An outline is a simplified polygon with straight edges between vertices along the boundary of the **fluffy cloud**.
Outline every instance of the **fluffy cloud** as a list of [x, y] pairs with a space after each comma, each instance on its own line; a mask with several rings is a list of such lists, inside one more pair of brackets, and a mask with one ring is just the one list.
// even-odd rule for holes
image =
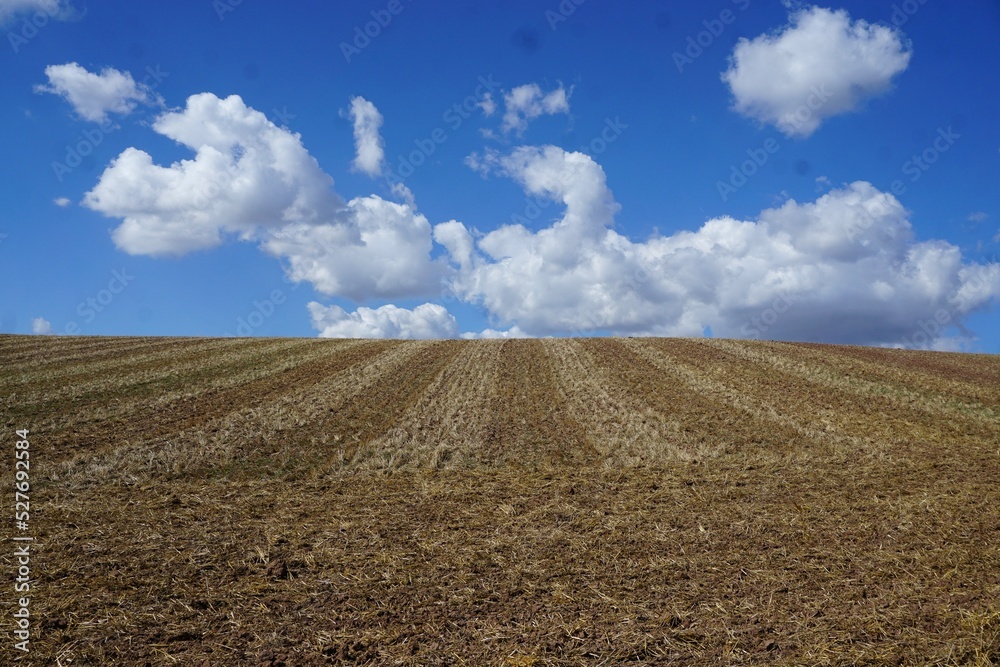
[[471, 332], [461, 334], [460, 338], [469, 340], [478, 339], [502, 339], [525, 338], [531, 337], [516, 326], [515, 326], [507, 330], [502, 331], [489, 328], [477, 333]]
[[75, 62], [65, 64], [49, 66], [44, 70], [50, 84], [36, 86], [35, 91], [41, 93], [53, 93], [65, 98], [73, 107], [79, 116], [89, 121], [101, 123], [106, 121], [109, 113], [124, 115], [131, 113], [138, 104], [152, 104], [160, 101], [146, 85], [134, 81], [131, 74], [111, 68], [105, 68], [98, 74], [91, 73]]
[[65, 197], [58, 197], [53, 200], [53, 203], [57, 206], [61, 208], [65, 208], [71, 205], [71, 200]]
[[483, 98], [477, 105], [483, 111], [484, 115], [488, 117], [493, 115], [497, 108], [497, 103], [493, 98], [492, 93], [486, 92]]
[[457, 335], [458, 327], [456, 320], [442, 305], [426, 303], [410, 310], [389, 304], [376, 309], [362, 307], [353, 312], [348, 312], [336, 305], [326, 306], [311, 301], [308, 305], [314, 328], [320, 331], [319, 337], [334, 338], [372, 338], [427, 339], [452, 338]]
[[131, 254], [178, 255], [219, 245], [227, 235], [260, 243], [264, 250], [287, 261], [289, 276], [296, 281], [310, 281], [322, 293], [356, 299], [425, 295], [438, 289], [445, 266], [429, 257], [432, 245], [430, 224], [409, 205], [396, 204], [372, 195], [344, 202], [333, 189], [333, 180], [303, 146], [299, 135], [278, 127], [236, 95], [221, 99], [207, 92], [189, 98], [185, 109], [160, 115], [152, 129], [195, 151], [195, 157], [166, 167], [155, 164], [150, 155], [134, 147], [126, 150], [105, 170], [96, 186], [84, 196], [84, 205], [105, 215], [124, 220], [112, 235], [117, 246]]
[[863, 101], [888, 89], [893, 77], [907, 68], [911, 53], [897, 31], [885, 26], [872, 25], [863, 20], [852, 22], [846, 10], [835, 11], [814, 6], [791, 13], [789, 24], [775, 34], [763, 34], [751, 40], [741, 37], [731, 56], [729, 69], [721, 75], [735, 97], [735, 109], [745, 115], [774, 125], [787, 136], [806, 137], [813, 133], [826, 118], [854, 110]]
[[352, 164], [353, 169], [364, 173], [372, 177], [376, 177], [381, 173], [384, 161], [384, 144], [379, 132], [383, 122], [383, 116], [371, 102], [361, 97], [354, 97], [351, 101], [349, 116], [353, 123], [353, 128], [356, 151], [356, 156]]
[[[538, 84], [533, 83], [520, 86], [504, 94], [505, 112], [502, 121], [502, 131], [507, 132], [513, 131], [522, 132], [527, 128], [530, 121], [542, 115], [549, 115], [559, 113], [569, 113], [569, 94], [562, 86], [548, 93], [543, 93]], [[491, 98], [486, 98], [490, 106], [483, 107], [488, 116], [495, 108], [495, 104]]]
[[343, 226], [299, 224], [287, 225], [271, 231], [262, 246], [270, 253], [287, 259], [289, 263], [288, 275], [293, 281], [310, 281], [316, 289], [324, 294], [344, 296], [359, 301], [372, 297], [389, 298], [424, 296], [439, 289], [447, 268], [442, 262], [431, 260], [429, 255], [432, 249], [431, 226], [425, 217], [415, 212], [411, 206], [390, 202], [375, 196], [355, 198], [347, 204], [343, 217], [350, 222], [349, 230], [357, 234], [356, 240], [345, 238]]
[[[116, 244], [130, 254], [175, 255], [219, 245], [225, 231], [250, 239], [258, 228], [270, 228], [292, 223], [334, 223], [345, 206], [331, 189], [333, 182], [301, 144], [300, 137], [274, 125], [262, 113], [246, 106], [238, 95], [222, 99], [208, 92], [190, 97], [184, 110], [161, 115], [152, 129], [197, 152], [194, 159], [179, 161], [167, 167], [156, 165], [150, 155], [134, 147], [124, 150], [103, 173], [97, 185], [84, 196], [84, 205], [107, 216], [124, 219], [113, 235]], [[340, 238], [349, 240], [352, 233], [346, 224], [340, 226]]]
[[0, 27], [20, 15], [33, 14], [40, 12], [51, 18], [62, 20], [69, 19], [75, 12], [67, 0], [0, 0]]
[[[901, 202], [864, 181], [842, 185], [809, 202], [786, 201], [748, 221], [719, 216], [696, 229], [636, 242], [613, 229], [619, 208], [600, 165], [587, 155], [552, 146], [516, 148], [504, 154], [491, 150], [469, 162], [476, 168], [515, 180], [535, 201], [548, 200], [563, 206], [557, 221], [540, 230], [513, 223], [481, 233], [454, 219], [434, 226], [416, 210], [411, 193], [399, 189], [400, 204], [371, 194], [344, 202], [333, 189], [333, 182], [303, 146], [299, 136], [275, 125], [236, 96], [223, 99], [207, 93], [190, 97], [185, 109], [160, 115], [152, 129], [192, 150], [195, 157], [160, 167], [142, 150], [130, 147], [114, 160], [84, 199], [86, 207], [123, 220], [112, 235], [119, 247], [133, 254], [179, 254], [219, 244], [228, 236], [251, 241], [282, 261], [291, 280], [309, 282], [321, 293], [360, 302], [370, 299], [425, 298], [446, 289], [456, 298], [483, 308], [493, 328], [461, 335], [476, 338], [598, 333], [698, 336], [710, 327], [714, 335], [910, 346], [961, 346], [963, 318], [1000, 298], [1000, 264], [965, 263], [958, 248], [943, 241], [917, 241]], [[311, 303], [312, 324], [325, 336], [434, 338], [459, 336], [456, 321], [443, 306], [428, 303], [411, 310], [391, 305], [353, 310]]]
[[38, 335], [48, 335], [52, 333], [51, 323], [43, 317], [39, 317], [32, 320], [32, 333]]
[[861, 181], [831, 191], [813, 202], [788, 201], [750, 221], [723, 217], [707, 221], [700, 229], [635, 243], [611, 229], [617, 205], [606, 185], [603, 170], [589, 156], [551, 147], [517, 149], [505, 157], [488, 157], [489, 167], [520, 182], [527, 193], [561, 202], [566, 208], [563, 217], [547, 228], [534, 232], [521, 225], [506, 225], [477, 238], [459, 222], [444, 223], [435, 227], [435, 239], [448, 250], [456, 271], [450, 288], [464, 299], [484, 306], [493, 319], [532, 335], [603, 332], [620, 334], [701, 335], [707, 327], [719, 336], [817, 340], [870, 344], [920, 343], [914, 338], [931, 319], [946, 320], [938, 329], [958, 325], [963, 317], [1000, 297], [1000, 265], [964, 264], [958, 248], [942, 241], [915, 242], [906, 211], [893, 196]]

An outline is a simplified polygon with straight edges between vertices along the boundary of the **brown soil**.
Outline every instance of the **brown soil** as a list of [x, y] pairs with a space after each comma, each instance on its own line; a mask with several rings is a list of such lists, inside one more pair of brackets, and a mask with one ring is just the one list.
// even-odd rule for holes
[[8, 582], [0, 600], [0, 665], [629, 665], [746, 664], [813, 665], [1000, 665], [1000, 357], [742, 341], [654, 339], [399, 342], [381, 341], [138, 339], [0, 336], [0, 421], [4, 426], [6, 511], [13, 511], [14, 429], [31, 430], [32, 642], [27, 657], [13, 649], [13, 523], [4, 522], [0, 565]]

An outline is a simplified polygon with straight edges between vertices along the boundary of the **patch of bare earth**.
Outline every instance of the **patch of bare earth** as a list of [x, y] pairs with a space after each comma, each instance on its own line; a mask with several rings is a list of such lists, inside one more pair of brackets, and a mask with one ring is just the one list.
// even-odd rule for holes
[[[493, 341], [364, 341], [89, 339], [0, 336], [0, 417], [12, 452], [15, 427], [32, 430], [32, 653], [13, 664], [13, 587], [0, 596], [0, 664], [93, 665], [753, 665], [990, 665], [1000, 663], [1000, 421], [1000, 363], [993, 357], [744, 341], [641, 339]], [[0, 568], [13, 573], [12, 549], [3, 550]], [[0, 540], [11, 545], [12, 523], [4, 522]]]

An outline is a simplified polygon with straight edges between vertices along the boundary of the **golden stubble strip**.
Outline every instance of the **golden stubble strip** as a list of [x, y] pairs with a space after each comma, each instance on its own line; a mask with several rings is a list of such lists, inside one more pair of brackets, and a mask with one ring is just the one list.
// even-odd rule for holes
[[[695, 341], [681, 339], [620, 339], [621, 346], [634, 354], [639, 364], [646, 366], [650, 375], [655, 378], [645, 400], [662, 401], [660, 394], [691, 395], [699, 397], [702, 402], [685, 413], [685, 428], [707, 434], [702, 437], [719, 444], [724, 454], [744, 453], [755, 458], [763, 456], [777, 459], [828, 456], [834, 443], [843, 441], [843, 437], [805, 424], [789, 415], [777, 405], [762, 401], [753, 392], [753, 384], [762, 378], [749, 377], [736, 381], [725, 373], [716, 374], [684, 356], [690, 354], [698, 355]], [[850, 444], [856, 448], [864, 442], [851, 440]], [[707, 348], [702, 348], [702, 352], [712, 352]]]
[[718, 395], [695, 383], [686, 375], [672, 368], [659, 366], [646, 349], [627, 339], [589, 339], [581, 342], [596, 365], [604, 369], [609, 380], [634, 395], [635, 399], [652, 409], [671, 430], [676, 430], [678, 446], [697, 458], [717, 458], [725, 456], [759, 456], [761, 452], [778, 457], [801, 448], [802, 435], [793, 430], [766, 420], [754, 411], [736, 411]]
[[28, 356], [38, 353], [69, 353], [87, 348], [92, 348], [101, 345], [103, 341], [111, 340], [113, 337], [83, 336], [49, 336], [27, 335], [6, 335], [0, 339], [0, 353], [11, 358], [20, 358], [23, 354]]
[[[932, 412], [949, 411], [970, 415], [978, 414], [992, 421], [1000, 420], [1000, 372], [991, 375], [987, 355], [963, 355], [977, 358], [972, 361], [980, 367], [966, 367], [967, 362], [951, 354], [834, 346], [820, 346], [776, 342], [759, 345], [751, 351], [768, 356], [768, 362], [807, 372], [811, 366], [814, 374], [849, 390], [867, 395], [884, 395], [908, 405], [923, 404]], [[933, 357], [936, 361], [923, 362], [926, 357]]]
[[319, 341], [311, 339], [271, 339], [248, 342], [236, 348], [229, 348], [228, 354], [185, 362], [152, 371], [152, 377], [133, 377], [123, 369], [119, 375], [109, 374], [80, 394], [72, 397], [57, 397], [43, 396], [43, 402], [31, 403], [29, 397], [15, 395], [8, 399], [9, 409], [29, 420], [41, 431], [47, 432], [52, 445], [83, 441], [92, 436], [98, 440], [104, 439], [106, 431], [124, 425], [127, 429], [150, 420], [169, 419], [178, 411], [189, 412], [197, 409], [195, 402], [207, 394], [224, 391], [228, 388], [286, 370], [324, 353]]
[[[735, 355], [706, 344], [705, 339], [689, 340], [647, 340], [641, 343], [661, 368], [672, 368], [686, 375], [691, 383], [704, 387], [740, 409], [762, 415], [776, 423], [782, 424], [828, 448], [826, 452], [846, 459], [863, 455], [883, 459], [908, 456], [928, 444], [934, 446], [947, 441], [949, 436], [964, 437], [963, 433], [944, 420], [926, 420], [926, 415], [898, 409], [884, 401], [865, 399], [821, 386], [777, 370], [754, 367]], [[799, 448], [797, 455], [812, 455], [822, 450]]]
[[[912, 387], [920, 387], [919, 377], [903, 384], [898, 378], [894, 383], [869, 364], [857, 362], [833, 366], [830, 355], [815, 354], [790, 345], [711, 339], [704, 339], [697, 344], [716, 349], [732, 356], [733, 373], [747, 373], [756, 368], [768, 381], [755, 383], [756, 388], [773, 387], [771, 401], [778, 401], [804, 417], [823, 415], [823, 423], [835, 424], [840, 432], [860, 434], [868, 433], [887, 442], [921, 442], [1000, 441], [1000, 413], [985, 405], [961, 400], [955, 396], [956, 383], [940, 380], [937, 392], [917, 391]], [[784, 390], [785, 383], [793, 383], [799, 388], [793, 392]]]
[[503, 465], [533, 467], [571, 466], [594, 465], [601, 456], [583, 427], [566, 412], [555, 383], [547, 349], [540, 340], [513, 340], [501, 341], [499, 369], [489, 395], [484, 413], [481, 460], [489, 466]]
[[[379, 376], [361, 392], [331, 408], [325, 418], [312, 425], [314, 431], [334, 440], [336, 444], [332, 452], [328, 449], [326, 455], [333, 470], [357, 469], [361, 467], [371, 467], [371, 448], [367, 445], [386, 433], [406, 415], [421, 399], [428, 389], [461, 352], [466, 342], [450, 340], [423, 343], [403, 367], [390, 375]], [[406, 346], [417, 346], [416, 342], [407, 342]], [[375, 464], [380, 470], [384, 465]]]
[[829, 357], [831, 361], [852, 359], [877, 365], [897, 372], [909, 378], [912, 374], [922, 381], [931, 378], [950, 380], [981, 386], [1000, 388], [1000, 356], [996, 355], [883, 348], [861, 346], [808, 343], [783, 343], [802, 349], [809, 349]]
[[339, 409], [380, 382], [388, 382], [405, 373], [409, 362], [432, 343], [427, 342], [369, 341], [344, 341], [336, 347], [337, 353], [324, 365], [321, 360], [303, 367], [304, 381], [288, 383], [283, 392], [260, 400], [249, 386], [243, 399], [235, 398], [230, 411], [218, 414], [204, 414], [201, 422], [174, 433], [123, 444], [102, 452], [84, 452], [52, 468], [52, 481], [71, 486], [101, 480], [133, 483], [146, 478], [179, 475], [239, 475], [240, 460], [278, 470], [306, 456], [336, 454], [338, 459], [343, 455], [346, 439], [336, 434], [336, 429], [320, 427]]
[[584, 426], [600, 454], [602, 466], [610, 468], [625, 466], [659, 465], [679, 461], [689, 461], [697, 456], [697, 448], [682, 432], [680, 422], [657, 412], [649, 405], [637, 399], [635, 392], [614, 381], [612, 368], [597, 363], [580, 342], [574, 339], [549, 339], [542, 341], [552, 362], [554, 379], [561, 404], [571, 417]]
[[114, 376], [124, 383], [137, 377], [140, 382], [159, 377], [164, 369], [172, 372], [184, 367], [186, 359], [206, 366], [204, 359], [211, 360], [231, 349], [243, 349], [248, 345], [247, 341], [236, 339], [191, 339], [183, 341], [174, 341], [165, 345], [150, 345], [138, 347], [125, 346], [91, 358], [70, 363], [54, 363], [41, 368], [26, 369], [0, 380], [0, 387], [14, 391], [27, 402], [38, 402], [39, 397], [64, 399], [82, 395], [92, 388], [105, 384], [109, 377]]
[[470, 341], [463, 344], [460, 353], [430, 384], [416, 403], [388, 431], [367, 443], [359, 452], [357, 467], [361, 469], [422, 469], [469, 468], [478, 466], [482, 448], [482, 425], [486, 418], [489, 395], [499, 373], [501, 341]]
[[60, 336], [24, 336], [11, 346], [0, 350], [0, 356], [6, 364], [27, 368], [57, 363], [63, 363], [92, 355], [103, 355], [121, 347], [134, 348], [147, 346], [163, 340], [151, 337], [138, 338], [93, 336], [64, 337]]
[[8, 386], [11, 393], [16, 393], [20, 406], [35, 406], [31, 412], [40, 413], [70, 411], [86, 405], [101, 405], [111, 402], [119, 402], [135, 393], [143, 394], [158, 390], [157, 386], [194, 382], [201, 375], [215, 379], [221, 364], [232, 363], [233, 359], [262, 351], [289, 347], [292, 342], [287, 339], [256, 339], [252, 341], [202, 339], [203, 343], [192, 347], [186, 346], [132, 356], [123, 351], [116, 359], [103, 362], [106, 366], [97, 368], [89, 367], [86, 373], [78, 376], [57, 377], [48, 382], [34, 382], [19, 386]]

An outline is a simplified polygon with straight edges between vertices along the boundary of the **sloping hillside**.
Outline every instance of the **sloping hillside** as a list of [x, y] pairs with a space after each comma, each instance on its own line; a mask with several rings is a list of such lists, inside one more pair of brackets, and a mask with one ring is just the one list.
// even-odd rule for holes
[[[993, 664], [1000, 659], [1000, 357], [833, 346], [705, 339], [603, 339], [425, 342], [267, 339], [67, 338], [1, 336], [0, 349], [6, 488], [14, 478], [15, 430], [30, 430], [33, 636], [30, 657], [38, 664], [495, 664], [500, 665], [773, 663], [784, 664]], [[0, 625], [9, 635], [16, 599], [8, 586]], [[9, 548], [0, 559], [6, 573], [17, 569]], [[9, 521], [2, 537], [8, 545], [16, 529]], [[10, 639], [0, 651], [16, 657]]]

